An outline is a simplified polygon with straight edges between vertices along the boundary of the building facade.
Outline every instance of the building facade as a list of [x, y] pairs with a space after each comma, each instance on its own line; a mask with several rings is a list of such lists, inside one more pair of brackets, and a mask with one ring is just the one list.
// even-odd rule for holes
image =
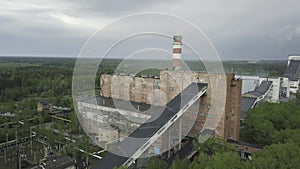
[[[233, 74], [208, 74], [204, 72], [197, 72], [186, 70], [178, 70], [174, 71], [160, 71], [160, 78], [148, 77], [137, 77], [122, 75], [101, 75], [101, 86], [102, 96], [118, 99], [129, 100], [136, 102], [140, 102], [159, 106], [163, 106], [189, 85], [193, 82], [197, 82], [208, 83], [208, 91], [206, 96], [201, 99], [200, 105], [197, 114], [197, 118], [193, 127], [189, 134], [191, 136], [199, 135], [204, 126], [207, 128], [214, 128], [214, 126], [205, 125], [206, 119], [212, 115], [208, 112], [213, 112], [214, 106], [218, 105], [217, 101], [213, 106], [212, 101], [213, 97], [210, 88], [213, 79], [225, 80], [226, 82], [225, 92], [221, 93], [226, 93], [225, 108], [220, 119], [216, 119], [215, 123], [218, 123], [215, 132], [216, 137], [227, 139], [233, 139], [238, 140], [239, 136], [239, 118], [241, 95], [242, 81], [235, 79]], [[187, 120], [182, 123], [189, 123]], [[214, 113], [220, 113], [219, 111]], [[220, 100], [221, 102], [225, 100]], [[216, 81], [212, 83], [216, 83]]]
[[299, 91], [300, 81], [300, 55], [289, 55], [288, 59], [288, 63], [287, 68], [284, 74], [284, 78], [285, 77], [289, 79], [290, 87], [290, 92], [291, 94], [295, 94]]

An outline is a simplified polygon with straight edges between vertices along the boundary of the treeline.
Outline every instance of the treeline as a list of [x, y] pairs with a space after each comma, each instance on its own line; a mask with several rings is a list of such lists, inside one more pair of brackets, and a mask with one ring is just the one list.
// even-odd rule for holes
[[260, 76], [265, 77], [276, 77], [283, 76], [284, 72], [286, 69], [287, 65], [286, 61], [260, 61], [256, 63], [249, 63], [245, 61], [226, 61], [222, 64], [224, 65], [225, 72], [229, 72], [233, 71], [235, 74], [242, 75]]
[[[285, 61], [261, 61], [254, 63], [250, 63], [247, 61], [224, 61], [222, 62], [223, 64], [224, 72], [229, 73], [233, 72], [234, 73], [238, 75], [260, 76], [267, 77], [275, 77], [282, 76], [287, 66], [287, 62]], [[201, 71], [205, 71], [206, 70], [205, 66], [208, 66], [213, 67], [218, 65], [218, 62], [210, 61], [212, 62], [206, 62], [206, 65], [199, 61], [185, 61], [185, 62], [191, 70]]]
[[68, 67], [52, 67], [34, 66], [32, 67], [23, 67], [19, 68], [17, 67], [11, 70], [1, 69], [0, 80], [0, 86], [1, 102], [12, 101], [16, 101], [23, 98], [30, 96], [49, 96], [70, 95], [71, 93], [72, 68]]
[[[71, 95], [71, 86], [74, 66], [76, 61], [75, 58], [0, 58], [0, 102], [13, 101], [17, 101], [18, 99], [30, 96], [39, 96], [37, 97], [45, 96], [54, 97], [62, 95]], [[232, 67], [235, 73], [240, 74], [244, 74], [247, 72], [255, 71], [256, 75], [258, 70], [267, 76], [282, 75], [286, 67], [284, 63], [280, 62], [262, 63], [227, 62], [226, 62], [224, 62], [224, 68], [226, 72], [230, 72]], [[100, 82], [100, 74], [113, 74], [121, 62], [123, 60], [115, 59], [104, 59], [99, 66], [99, 67], [95, 82], [95, 88], [99, 90]], [[186, 61], [192, 70], [205, 70], [203, 64], [200, 62], [196, 62]], [[151, 75], [159, 75], [159, 70], [146, 69], [138, 74]], [[97, 59], [87, 59], [84, 61], [86, 66], [90, 65], [94, 65], [97, 63]], [[85, 68], [89, 70], [89, 67]]]
[[[72, 83], [73, 70], [76, 60], [72, 58], [12, 58], [0, 58], [0, 102], [12, 101], [16, 101], [30, 96], [41, 97], [55, 97], [60, 96], [71, 95]], [[99, 66], [98, 71], [95, 82], [95, 88], [99, 88], [100, 84], [100, 75], [105, 73], [106, 74], [113, 74], [120, 61], [116, 59], [104, 59]], [[85, 65], [94, 65], [98, 61], [94, 59], [87, 59]], [[89, 69], [95, 67], [93, 66], [84, 69]]]

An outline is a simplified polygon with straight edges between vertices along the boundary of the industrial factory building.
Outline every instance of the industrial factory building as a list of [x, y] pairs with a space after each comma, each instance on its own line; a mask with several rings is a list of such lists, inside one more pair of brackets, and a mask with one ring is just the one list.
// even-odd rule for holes
[[300, 76], [300, 56], [298, 55], [290, 55], [288, 59], [288, 66], [284, 74], [284, 78], [285, 77], [289, 79], [290, 87], [290, 92], [294, 94], [296, 94], [299, 89], [300, 82], [299, 84]]
[[[159, 79], [151, 77], [134, 77], [123, 75], [103, 75], [101, 78], [101, 82], [102, 95], [105, 97], [109, 97], [122, 100], [130, 100], [139, 103], [143, 103], [160, 106], [163, 106], [189, 85], [193, 82], [198, 83], [200, 82], [210, 84], [210, 78], [215, 79], [226, 79], [226, 85], [227, 93], [225, 105], [225, 111], [217, 128], [216, 127], [215, 135], [220, 138], [226, 139], [229, 138], [238, 140], [239, 136], [239, 118], [241, 91], [241, 80], [236, 80], [233, 74], [222, 75], [218, 74], [209, 74], [201, 72], [197, 72], [180, 70], [174, 71], [161, 71]], [[189, 134], [193, 136], [199, 135], [207, 118], [209, 110], [215, 106], [211, 104], [212, 97], [209, 88], [206, 96], [201, 100], [197, 118], [194, 128]], [[159, 89], [157, 92], [154, 90]]]
[[[181, 128], [183, 135], [187, 135], [193, 137], [200, 135], [204, 129], [212, 131], [217, 138], [238, 140], [239, 134], [240, 116], [239, 118], [241, 95], [242, 81], [235, 78], [233, 74], [211, 74], [182, 69], [181, 51], [182, 41], [182, 36], [173, 36], [173, 70], [160, 70], [160, 77], [139, 76], [120, 74], [116, 74], [112, 75], [106, 74], [101, 75], [100, 83], [101, 91], [101, 96], [97, 98], [97, 105], [88, 99], [79, 102], [78, 109], [85, 112], [81, 115], [83, 120], [82, 124], [87, 130], [87, 132], [94, 136], [94, 140], [101, 146], [109, 149], [110, 145], [119, 141], [126, 137], [133, 131], [152, 117], [156, 115], [155, 112], [161, 112], [166, 104], [186, 88], [193, 83], [204, 83], [208, 85], [207, 93], [196, 102], [197, 106], [193, 110], [193, 107], [187, 110], [181, 121]], [[162, 135], [160, 139], [156, 140], [153, 147], [150, 151], [158, 155], [169, 148], [164, 145], [166, 135]], [[225, 84], [221, 89], [226, 91], [216, 91], [218, 94], [212, 95], [211, 89], [212, 85], [218, 86]], [[226, 103], [221, 111], [216, 108], [223, 103]], [[174, 136], [175, 140], [182, 139]], [[178, 136], [178, 131], [174, 132]], [[208, 118], [210, 121], [206, 122]]]
[[242, 90], [241, 111], [240, 117], [242, 124], [246, 116], [246, 112], [250, 109], [255, 107], [263, 101], [271, 102], [274, 103], [285, 102], [289, 100], [295, 99], [296, 94], [299, 90], [300, 70], [300, 56], [296, 55], [290, 55], [288, 58], [288, 63], [285, 72], [282, 77], [269, 77], [247, 76], [242, 76], [236, 75], [235, 78], [243, 80]]

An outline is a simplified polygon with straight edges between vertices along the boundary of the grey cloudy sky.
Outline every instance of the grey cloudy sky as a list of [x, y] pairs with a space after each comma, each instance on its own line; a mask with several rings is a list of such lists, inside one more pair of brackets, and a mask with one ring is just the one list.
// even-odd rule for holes
[[140, 0], [136, 1], [132, 0], [116, 0], [102, 1], [92, 0], [88, 1], [84, 0], [53, 0], [49, 1], [35, 0], [2, 0], [0, 3], [0, 55], [37, 56], [77, 56], [81, 48], [85, 42], [98, 28], [102, 27], [111, 21], [120, 17], [134, 13], [141, 12], [161, 12], [179, 16], [188, 20], [197, 26], [208, 36], [215, 46], [222, 59], [286, 59], [289, 54], [300, 53], [300, 1], [296, 0], [213, 0], [209, 1], [191, 0], [151, 0]]

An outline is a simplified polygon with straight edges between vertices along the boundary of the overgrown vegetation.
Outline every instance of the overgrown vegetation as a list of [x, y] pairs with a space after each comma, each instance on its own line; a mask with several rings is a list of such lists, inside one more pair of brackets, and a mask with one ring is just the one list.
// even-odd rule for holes
[[248, 142], [258, 144], [264, 146], [272, 144], [280, 143], [284, 143], [289, 141], [299, 142], [300, 138], [300, 107], [296, 100], [284, 103], [266, 103], [268, 102], [263, 103], [259, 106], [257, 108], [251, 109], [247, 112], [247, 117], [245, 121], [245, 127], [241, 133], [241, 139]]
[[[86, 136], [80, 137], [76, 143], [68, 142], [64, 139], [63, 130], [69, 130], [75, 134], [79, 133], [78, 129], [79, 123], [73, 107], [71, 92], [73, 69], [76, 60], [71, 58], [1, 58], [0, 59], [0, 111], [5, 112], [11, 112], [16, 116], [10, 117], [0, 117], [0, 121], [2, 125], [0, 129], [0, 142], [4, 142], [15, 139], [16, 134], [21, 137], [29, 135], [30, 127], [35, 126], [38, 135], [46, 136], [50, 145], [65, 144], [60, 153], [69, 155], [77, 159], [86, 159], [88, 155], [83, 155], [74, 148], [79, 148], [89, 152], [98, 149], [89, 145], [89, 141]], [[266, 146], [263, 152], [255, 154], [252, 161], [242, 161], [232, 147], [223, 141], [217, 140], [210, 140], [202, 144], [195, 144], [195, 149], [198, 149], [200, 155], [192, 161], [176, 159], [171, 166], [172, 169], [176, 169], [189, 168], [193, 169], [204, 168], [300, 168], [297, 158], [300, 154], [299, 146], [300, 134], [300, 122], [299, 107], [300, 99], [295, 102], [291, 102], [279, 104], [264, 103], [260, 107], [250, 111], [246, 121], [246, 127], [242, 134], [242, 138], [246, 141]], [[233, 72], [237, 74], [246, 75], [276, 76], [282, 75], [287, 63], [281, 61], [274, 62], [260, 62], [256, 63], [240, 62], [224, 62], [224, 66], [225, 72]], [[47, 112], [37, 112], [37, 102], [40, 100], [45, 100], [56, 106], [71, 107], [71, 112], [67, 118], [71, 120], [71, 124], [66, 124], [54, 123], [54, 127], [58, 132], [49, 131], [45, 123], [50, 122], [51, 119]], [[100, 84], [100, 74], [113, 74], [121, 61], [121, 60], [109, 59], [103, 61], [99, 66], [95, 82], [95, 88], [99, 90]], [[147, 169], [162, 169], [167, 167], [165, 162], [156, 158], [152, 158], [148, 164]], [[200, 62], [186, 61], [192, 70], [206, 70]], [[147, 69], [137, 74], [140, 75], [159, 75], [158, 69]], [[95, 66], [96, 60], [86, 60], [91, 66]], [[134, 65], [124, 65], [126, 74], [126, 68], [131, 69]], [[146, 62], [139, 66], [145, 68]], [[164, 61], [150, 61], [159, 63]]]

